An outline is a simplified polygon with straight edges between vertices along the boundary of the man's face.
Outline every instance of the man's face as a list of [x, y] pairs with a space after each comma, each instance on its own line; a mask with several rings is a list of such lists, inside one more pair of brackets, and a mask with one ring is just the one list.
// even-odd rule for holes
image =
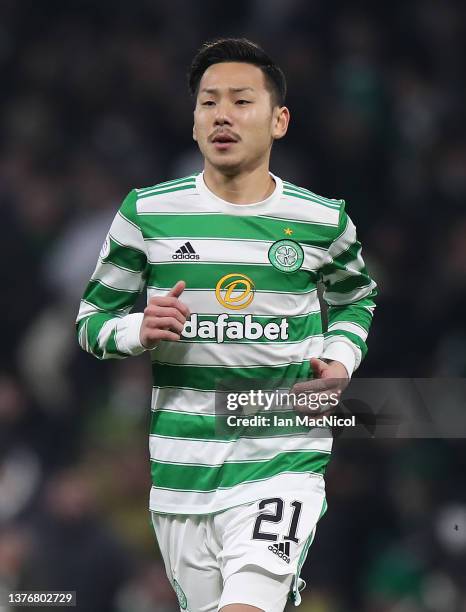
[[284, 107], [272, 106], [270, 93], [266, 86], [265, 78], [260, 68], [251, 64], [236, 62], [213, 64], [204, 73], [200, 82], [194, 113], [194, 121], [193, 136], [207, 162], [220, 171], [234, 173], [248, 169], [253, 169], [268, 159], [273, 140], [280, 138], [286, 133], [289, 117], [288, 110]]

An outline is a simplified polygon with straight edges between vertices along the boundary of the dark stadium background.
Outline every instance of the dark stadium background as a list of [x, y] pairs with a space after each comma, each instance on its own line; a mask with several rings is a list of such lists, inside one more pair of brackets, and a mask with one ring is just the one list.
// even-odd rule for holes
[[[274, 146], [272, 168], [277, 174], [329, 197], [343, 197], [356, 223], [369, 269], [380, 285], [380, 293], [367, 359], [357, 376], [426, 377], [466, 375], [466, 5], [463, 1], [343, 2], [316, 0], [185, 1], [181, 0], [50, 1], [2, 0], [0, 4], [0, 188], [2, 267], [2, 342], [0, 376], [0, 589], [76, 589], [81, 612], [172, 612], [178, 609], [159, 557], [146, 510], [149, 484], [146, 432], [150, 391], [149, 364], [145, 357], [101, 363], [79, 350], [73, 330], [78, 303], [113, 215], [127, 191], [200, 170], [200, 158], [191, 139], [192, 106], [185, 84], [185, 69], [202, 40], [221, 35], [245, 35], [262, 44], [281, 64], [287, 76], [292, 123], [287, 138]], [[329, 510], [320, 524], [304, 570], [308, 584], [301, 612], [466, 612], [466, 446], [463, 440], [339, 440], [327, 477]]]

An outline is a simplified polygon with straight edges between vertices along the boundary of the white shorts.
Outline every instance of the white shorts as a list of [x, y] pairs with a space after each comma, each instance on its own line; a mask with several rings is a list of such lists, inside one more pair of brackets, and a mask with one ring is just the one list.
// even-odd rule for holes
[[272, 491], [269, 497], [210, 515], [166, 515], [152, 512], [152, 521], [169, 579], [178, 597], [181, 610], [191, 612], [216, 612], [228, 604], [238, 603], [251, 605], [267, 612], [282, 612], [289, 597], [298, 606], [300, 602], [299, 592], [305, 585], [299, 575], [310, 545], [314, 537], [317, 522], [326, 509], [324, 478], [309, 475], [309, 485], [298, 490]]

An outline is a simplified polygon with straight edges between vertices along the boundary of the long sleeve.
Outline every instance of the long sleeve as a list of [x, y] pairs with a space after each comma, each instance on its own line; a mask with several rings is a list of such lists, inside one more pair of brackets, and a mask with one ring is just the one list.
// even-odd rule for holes
[[144, 313], [129, 314], [145, 284], [145, 272], [147, 261], [144, 240], [137, 222], [136, 207], [136, 193], [133, 189], [124, 200], [113, 221], [100, 253], [97, 264], [82, 298], [76, 323], [79, 344], [86, 351], [100, 359], [123, 358], [141, 353], [146, 349], [140, 344], [139, 333]]
[[324, 348], [321, 357], [339, 361], [344, 364], [350, 377], [355, 369], [359, 366], [367, 351], [366, 339], [371, 325], [375, 304], [373, 299], [377, 294], [376, 283], [369, 275], [361, 255], [361, 244], [357, 239], [355, 227], [345, 210], [345, 204], [343, 200], [337, 236], [329, 248], [330, 261], [321, 270], [322, 278], [325, 288], [323, 297], [328, 306], [328, 329], [324, 335]]

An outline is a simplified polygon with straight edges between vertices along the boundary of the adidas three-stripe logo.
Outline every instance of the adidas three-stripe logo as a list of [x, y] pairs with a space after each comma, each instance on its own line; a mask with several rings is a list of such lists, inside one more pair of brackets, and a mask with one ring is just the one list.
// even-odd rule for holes
[[290, 562], [290, 542], [288, 541], [268, 546], [268, 549], [282, 559], [289, 564]]
[[179, 260], [199, 260], [199, 255], [195, 251], [190, 242], [188, 241], [183, 245], [175, 251], [176, 252], [172, 255], [172, 259]]

